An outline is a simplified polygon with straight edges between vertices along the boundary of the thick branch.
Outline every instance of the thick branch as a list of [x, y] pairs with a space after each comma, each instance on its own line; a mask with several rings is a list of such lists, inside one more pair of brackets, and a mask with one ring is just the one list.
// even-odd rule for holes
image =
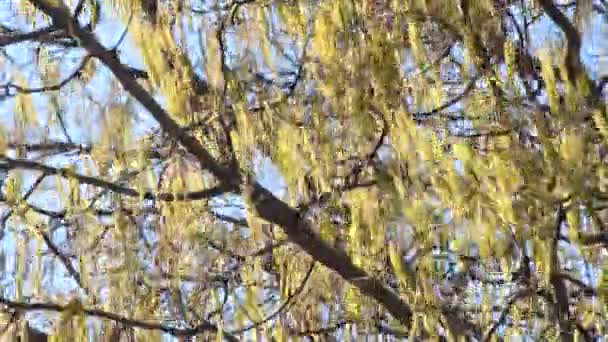
[[299, 212], [274, 196], [271, 192], [257, 184], [248, 189], [251, 191], [250, 197], [257, 213], [261, 218], [281, 226], [287, 234], [290, 240], [298, 245], [316, 260], [339, 274], [346, 280], [358, 288], [363, 294], [371, 297], [382, 303], [393, 316], [404, 324], [409, 326], [412, 316], [411, 308], [394, 292], [378, 279], [371, 276], [361, 268], [355, 265], [347, 254], [341, 250], [332, 247], [314, 233], [310, 222], [301, 217]]
[[[574, 86], [578, 86], [577, 82], [582, 81], [591, 86], [592, 82], [585, 69], [581, 60], [580, 54], [582, 46], [582, 38], [576, 28], [566, 15], [558, 9], [552, 0], [538, 0], [545, 12], [551, 19], [564, 33], [567, 40], [566, 67], [568, 74], [568, 79]], [[607, 108], [602, 100], [602, 89], [601, 84], [602, 80], [599, 80], [597, 86], [592, 87], [588, 102], [602, 112], [605, 117]]]
[[568, 290], [562, 277], [560, 277], [560, 264], [558, 254], [558, 244], [562, 222], [565, 220], [565, 211], [562, 205], [560, 204], [557, 215], [551, 253], [551, 267], [550, 282], [553, 288], [555, 295], [558, 320], [560, 331], [559, 335], [562, 341], [574, 341], [571, 326], [572, 328], [569, 311], [569, 305]]
[[203, 168], [210, 172], [219, 179], [236, 189], [241, 181], [237, 170], [229, 170], [220, 165], [196, 138], [187, 133], [136, 80], [129, 69], [123, 65], [114, 57], [114, 53], [99, 43], [94, 34], [83, 29], [66, 8], [56, 7], [44, 0], [32, 0], [31, 2], [39, 9], [51, 17], [55, 25], [71, 33], [91, 55], [97, 58], [109, 68], [124, 88], [156, 119], [164, 130], [177, 140], [191, 153], [197, 158]]
[[19, 43], [30, 40], [39, 41], [47, 41], [52, 39], [65, 38], [69, 37], [64, 32], [59, 30], [54, 27], [48, 27], [40, 29], [36, 31], [24, 33], [16, 32], [3, 26], [4, 33], [0, 34], [0, 47], [4, 47], [10, 45]]
[[580, 58], [580, 52], [582, 45], [581, 37], [572, 23], [556, 6], [553, 2], [553, 0], [537, 0], [547, 14], [555, 24], [559, 26], [564, 33], [566, 37], [568, 45], [566, 57], [566, 65], [568, 72], [569, 79], [574, 85], [583, 70]]

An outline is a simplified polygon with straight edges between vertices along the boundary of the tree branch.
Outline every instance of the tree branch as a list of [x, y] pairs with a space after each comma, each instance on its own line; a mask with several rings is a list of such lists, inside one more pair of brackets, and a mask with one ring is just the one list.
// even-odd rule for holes
[[[5, 93], [4, 96], [10, 96], [9, 91], [11, 88], [16, 90], [18, 94], [19, 93], [26, 94], [31, 94], [45, 92], [56, 91], [60, 90], [72, 80], [80, 75], [81, 75], [82, 70], [86, 65], [90, 58], [90, 56], [85, 56], [79, 66], [69, 75], [65, 79], [54, 85], [45, 86], [34, 88], [27, 88], [10, 82], [0, 87], [5, 89]], [[63, 120], [60, 118], [61, 122]]]
[[23, 143], [9, 142], [7, 147], [11, 149], [23, 149], [27, 152], [50, 152], [60, 153], [67, 152], [75, 150], [86, 153], [90, 153], [92, 150], [92, 146], [84, 144], [78, 144], [71, 142], [64, 142], [59, 141], [55, 142], [29, 143]]
[[36, 7], [52, 18], [54, 25], [64, 29], [72, 34], [91, 55], [97, 58], [108, 67], [121, 84], [159, 123], [163, 129], [178, 141], [191, 153], [197, 158], [203, 168], [207, 170], [216, 177], [229, 185], [234, 189], [238, 188], [241, 180], [237, 170], [229, 170], [219, 164], [197, 139], [186, 132], [136, 80], [128, 68], [123, 65], [114, 57], [114, 53], [99, 43], [94, 34], [83, 29], [79, 24], [70, 14], [66, 8], [53, 6], [47, 0], [30, 0]]
[[562, 341], [569, 342], [574, 340], [571, 327], [572, 328], [569, 311], [569, 305], [568, 290], [560, 274], [560, 268], [561, 268], [558, 255], [558, 245], [562, 223], [565, 219], [565, 210], [560, 203], [556, 218], [551, 253], [551, 267], [550, 282], [553, 288], [555, 295], [558, 320], [560, 331], [559, 335]]
[[[207, 332], [216, 333], [220, 332], [217, 326], [209, 322], [203, 322], [192, 328], [175, 328], [162, 324], [129, 318], [114, 313], [96, 309], [81, 308], [80, 312], [76, 312], [76, 314], [81, 313], [91, 317], [106, 319], [122, 324], [126, 326], [148, 330], [159, 330], [174, 336], [181, 337], [198, 335]], [[74, 310], [71, 305], [61, 305], [53, 303], [34, 303], [16, 302], [4, 297], [0, 297], [0, 303], [15, 310], [24, 311], [47, 311], [62, 312]], [[223, 332], [223, 335], [226, 340], [236, 342], [240, 340], [230, 334]]]
[[568, 73], [569, 81], [574, 85], [576, 85], [577, 80], [584, 71], [580, 58], [580, 52], [582, 45], [581, 37], [572, 23], [555, 5], [552, 0], [537, 0], [546, 13], [556, 25], [558, 25], [565, 35], [568, 43], [566, 58], [566, 66]]
[[[21, 202], [27, 202], [27, 199], [33, 194], [36, 189], [42, 182], [48, 174], [44, 173], [36, 179], [32, 185], [22, 197]], [[14, 211], [12, 208], [0, 218], [0, 241], [4, 234], [5, 226], [8, 219], [13, 215]]]
[[70, 38], [65, 32], [54, 27], [48, 27], [40, 29], [36, 31], [24, 33], [17, 32], [11, 29], [5, 27], [1, 27], [5, 33], [0, 34], [0, 47], [4, 47], [6, 46], [23, 42], [30, 40], [37, 41], [48, 41], [52, 39], [65, 38]]
[[[409, 326], [412, 318], [412, 309], [397, 294], [383, 284], [381, 280], [371, 276], [361, 268], [355, 265], [347, 254], [332, 247], [314, 233], [310, 222], [301, 217], [298, 211], [276, 197], [272, 193], [256, 182], [250, 182], [246, 190], [251, 193], [255, 208], [262, 219], [281, 226], [291, 241], [297, 244], [317, 261], [338, 273], [346, 280], [355, 286], [365, 295], [372, 297], [383, 305], [397, 319], [404, 325]], [[109, 68], [125, 89], [148, 110], [166, 132], [177, 140], [192, 154], [197, 158], [202, 167], [219, 179], [230, 190], [240, 189], [242, 180], [239, 170], [225, 168], [218, 163], [197, 139], [185, 132], [141, 85], [135, 79], [132, 74], [99, 43], [93, 34], [82, 29], [65, 9], [53, 6], [44, 0], [30, 0], [36, 7], [51, 17], [56, 26], [64, 28], [73, 35], [90, 54], [98, 58]]]
[[475, 88], [475, 84], [479, 77], [480, 76], [475, 76], [468, 82], [464, 90], [459, 94], [453, 98], [449, 100], [443, 104], [427, 112], [423, 112], [413, 113], [412, 115], [415, 120], [422, 120], [430, 116], [438, 113], [450, 107], [458, 102], [468, 95]]
[[260, 321], [255, 322], [244, 328], [229, 332], [235, 335], [241, 334], [252, 329], [254, 329], [262, 325], [271, 320], [282, 312], [291, 305], [294, 299], [302, 292], [306, 285], [313, 271], [316, 263], [313, 259], [311, 264], [302, 281], [296, 290], [291, 294], [288, 297], [283, 304], [272, 313]]
[[585, 233], [581, 233], [580, 236], [579, 240], [581, 244], [586, 245], [595, 245], [600, 244], [608, 247], [608, 231], [604, 231], [602, 232], [593, 234]]
[[513, 294], [509, 300], [505, 305], [497, 321], [492, 324], [486, 333], [483, 339], [484, 342], [489, 342], [494, 334], [498, 327], [505, 323], [511, 309], [516, 302], [521, 299], [525, 298], [529, 296], [534, 293], [529, 289], [524, 289], [526, 290], [519, 291]]
[[72, 277], [79, 287], [83, 289], [85, 293], [89, 291], [83, 287], [81, 278], [80, 274], [74, 267], [71, 262], [70, 258], [60, 251], [58, 246], [53, 242], [49, 235], [38, 226], [36, 226], [35, 231], [42, 237], [45, 242], [47, 246], [51, 251], [61, 262], [67, 270], [71, 277]]
[[198, 191], [179, 193], [160, 193], [156, 194], [151, 191], [147, 191], [143, 194], [134, 189], [112, 182], [95, 177], [79, 174], [68, 168], [57, 168], [33, 161], [27, 160], [10, 158], [0, 155], [0, 168], [11, 169], [24, 169], [41, 171], [49, 175], [57, 175], [78, 180], [80, 183], [87, 184], [110, 190], [116, 193], [132, 197], [143, 197], [144, 199], [165, 201], [169, 202], [174, 201], [187, 201], [204, 199], [221, 195], [229, 191], [227, 187], [220, 185], [207, 189]]

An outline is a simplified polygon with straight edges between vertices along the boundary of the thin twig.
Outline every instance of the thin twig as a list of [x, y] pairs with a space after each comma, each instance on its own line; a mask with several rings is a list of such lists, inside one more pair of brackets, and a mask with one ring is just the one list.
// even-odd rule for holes
[[[31, 186], [22, 197], [21, 201], [26, 203], [29, 198], [46, 177], [48, 174], [44, 173], [38, 177]], [[4, 233], [6, 227], [6, 223], [11, 216], [12, 216], [14, 212], [13, 208], [12, 208], [0, 218], [0, 241]]]
[[486, 333], [483, 339], [484, 342], [489, 342], [494, 334], [498, 327], [505, 323], [508, 316], [513, 305], [519, 300], [526, 297], [530, 296], [533, 292], [533, 291], [529, 289], [524, 289], [526, 290], [519, 291], [513, 294], [509, 300], [505, 305], [500, 315], [499, 319], [492, 324], [490, 328]]
[[[78, 67], [66, 78], [58, 83], [54, 85], [45, 86], [34, 88], [27, 88], [20, 85], [14, 84], [10, 82], [4, 85], [0, 85], [0, 88], [9, 89], [14, 89], [18, 92], [16, 93], [27, 94], [41, 93], [44, 92], [56, 91], [60, 90], [72, 80], [81, 74], [82, 70], [91, 57], [90, 55], [86, 55], [82, 60]], [[12, 96], [6, 91], [3, 95], [8, 96]]]
[[69, 257], [62, 253], [58, 247], [52, 240], [48, 234], [39, 226], [35, 226], [35, 231], [42, 237], [44, 241], [47, 246], [55, 256], [59, 259], [66, 269], [70, 275], [74, 280], [80, 288], [82, 288], [85, 292], [89, 291], [83, 286], [79, 272], [75, 269]]
[[[194, 336], [207, 332], [218, 333], [219, 331], [217, 326], [209, 322], [203, 322], [192, 328], [179, 328], [171, 327], [161, 323], [154, 323], [147, 321], [130, 318], [117, 314], [97, 309], [80, 308], [75, 314], [81, 313], [91, 317], [106, 319], [117, 322], [130, 327], [148, 330], [158, 330], [177, 337]], [[54, 303], [34, 303], [18, 302], [10, 300], [4, 297], [0, 297], [0, 303], [12, 309], [23, 311], [37, 311], [41, 310], [45, 311], [64, 312], [73, 310], [73, 305], [61, 305]], [[240, 341], [229, 333], [223, 332], [224, 337], [227, 341], [235, 342]]]
[[265, 318], [260, 321], [253, 323], [246, 327], [236, 330], [230, 332], [231, 334], [238, 335], [250, 330], [258, 327], [273, 319], [274, 318], [290, 306], [295, 298], [302, 292], [306, 285], [314, 269], [316, 262], [313, 260], [304, 278], [296, 290], [288, 296], [284, 303], [280, 306], [272, 313]]
[[221, 185], [198, 191], [179, 193], [160, 193], [156, 194], [151, 191], [147, 191], [143, 193], [131, 188], [109, 181], [104, 180], [96, 177], [79, 174], [68, 168], [57, 168], [33, 161], [21, 159], [15, 159], [0, 155], [0, 162], [4, 168], [13, 169], [25, 169], [42, 171], [50, 175], [57, 175], [78, 180], [80, 183], [87, 184], [107, 189], [120, 194], [132, 197], [141, 197], [144, 199], [165, 201], [169, 202], [174, 201], [186, 201], [206, 199], [224, 194], [228, 191], [227, 187]]
[[428, 117], [438, 113], [448, 108], [457, 103], [469, 94], [475, 87], [476, 82], [479, 78], [479, 76], [475, 76], [474, 78], [470, 80], [465, 88], [461, 93], [449, 100], [443, 104], [429, 111], [425, 112], [421, 112], [413, 113], [412, 115], [414, 119], [419, 120], [424, 119]]

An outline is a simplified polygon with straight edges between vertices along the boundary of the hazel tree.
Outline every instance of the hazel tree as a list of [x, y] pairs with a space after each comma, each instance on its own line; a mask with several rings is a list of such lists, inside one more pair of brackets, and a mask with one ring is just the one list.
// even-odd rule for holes
[[378, 340], [500, 340], [517, 335], [536, 340], [593, 341], [606, 334], [608, 283], [608, 201], [606, 69], [602, 69], [601, 35], [607, 33], [608, 4], [603, 0], [356, 1], [42, 0], [18, 0], [2, 4], [0, 98], [5, 113], [0, 121], [0, 277], [0, 305], [4, 339], [144, 341], [173, 337], [179, 340]]

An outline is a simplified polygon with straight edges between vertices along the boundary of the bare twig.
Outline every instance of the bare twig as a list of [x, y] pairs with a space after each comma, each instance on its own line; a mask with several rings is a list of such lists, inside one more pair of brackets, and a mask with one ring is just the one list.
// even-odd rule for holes
[[70, 275], [74, 280], [80, 288], [82, 288], [85, 292], [89, 291], [85, 288], [84, 288], [82, 283], [80, 274], [74, 267], [69, 257], [64, 254], [52, 240], [48, 234], [39, 226], [35, 226], [35, 230], [43, 239], [45, 243], [51, 252], [59, 259], [66, 269]]
[[0, 34], [0, 47], [4, 47], [9, 45], [16, 44], [27, 41], [38, 41], [43, 42], [61, 38], [70, 38], [63, 30], [58, 29], [54, 27], [46, 27], [32, 32], [22, 33], [11, 30], [7, 28], [3, 28], [5, 32]]
[[[37, 188], [48, 175], [44, 173], [38, 177], [31, 186], [22, 197], [21, 201], [27, 203], [27, 199], [32, 195]], [[13, 215], [14, 211], [12, 208], [0, 218], [0, 241], [4, 233], [6, 226], [6, 221]]]
[[58, 141], [58, 142], [29, 143], [8, 143], [8, 148], [15, 149], [22, 149], [28, 152], [50, 152], [59, 153], [68, 152], [76, 150], [85, 153], [90, 153], [92, 149], [92, 145], [78, 144], [71, 142], [63, 142]]
[[260, 326], [271, 320], [277, 316], [290, 306], [292, 305], [294, 299], [302, 292], [306, 285], [313, 271], [316, 264], [314, 260], [313, 260], [301, 283], [295, 291], [289, 295], [282, 305], [281, 305], [272, 313], [260, 321], [253, 323], [246, 327], [236, 330], [229, 332], [234, 335], [238, 335]]
[[207, 189], [198, 191], [179, 193], [160, 193], [156, 194], [152, 191], [148, 191], [141, 193], [134, 189], [120, 185], [120, 184], [104, 180], [100, 178], [79, 174], [68, 168], [57, 168], [40, 163], [28, 160], [10, 158], [0, 155], [0, 161], [6, 169], [25, 169], [42, 171], [50, 175], [58, 175], [67, 178], [75, 179], [84, 184], [88, 184], [107, 189], [120, 194], [132, 197], [143, 197], [144, 199], [166, 201], [183, 201], [198, 200], [218, 196], [227, 192], [228, 190], [226, 186], [217, 186]]
[[421, 112], [413, 113], [412, 115], [415, 120], [421, 120], [438, 113], [456, 104], [470, 93], [475, 87], [476, 82], [479, 78], [479, 75], [470, 80], [465, 88], [461, 93], [449, 100], [443, 104], [427, 112]]
[[505, 323], [511, 309], [515, 303], [519, 300], [527, 297], [533, 294], [533, 291], [529, 289], [524, 289], [513, 294], [504, 307], [497, 321], [493, 323], [485, 334], [483, 341], [487, 342], [491, 341], [492, 337], [497, 329], [499, 327]]
[[[77, 68], [66, 78], [58, 83], [54, 85], [45, 86], [34, 88], [27, 88], [20, 85], [14, 84], [9, 82], [5, 85], [0, 86], [0, 88], [9, 89], [15, 89], [18, 93], [27, 94], [41, 93], [44, 92], [56, 91], [60, 90], [72, 80], [81, 74], [82, 70], [91, 57], [92, 56], [86, 55], [83, 59]], [[6, 92], [5, 96], [10, 95]]]
[[[75, 313], [81, 313], [91, 317], [106, 319], [117, 322], [126, 326], [148, 330], [159, 330], [174, 336], [182, 337], [189, 336], [195, 336], [206, 332], [215, 333], [221, 332], [217, 326], [209, 322], [203, 322], [192, 328], [178, 328], [172, 327], [159, 323], [154, 323], [147, 321], [130, 318], [117, 314], [97, 309], [79, 308]], [[24, 311], [45, 311], [64, 312], [73, 310], [72, 305], [63, 305], [52, 303], [36, 303], [16, 302], [4, 297], [0, 297], [0, 304], [4, 305], [15, 310]], [[239, 340], [230, 334], [223, 332], [225, 340], [237, 342]]]

